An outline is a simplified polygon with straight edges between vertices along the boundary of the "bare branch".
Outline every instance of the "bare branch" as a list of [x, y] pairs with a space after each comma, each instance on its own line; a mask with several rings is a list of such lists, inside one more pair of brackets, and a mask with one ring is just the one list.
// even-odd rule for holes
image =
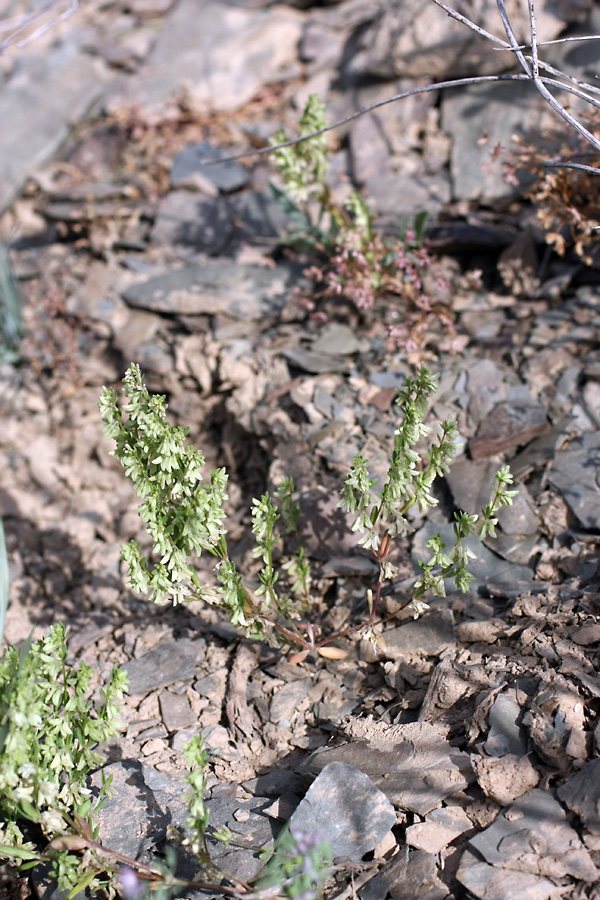
[[492, 41], [501, 45], [500, 49], [515, 50], [520, 48], [513, 48], [502, 39], [488, 32], [455, 10], [448, 6], [441, 0], [433, 0], [434, 3], [446, 11], [448, 15], [470, 28], [482, 36]]
[[44, 7], [33, 13], [13, 18], [0, 23], [0, 32], [10, 32], [9, 36], [0, 42], [0, 54], [12, 44], [20, 48], [25, 46], [59, 23], [67, 19], [79, 9], [79, 0], [70, 0], [70, 6], [62, 12], [57, 14], [21, 40], [17, 40], [18, 36], [24, 32], [33, 24], [40, 21], [55, 5], [55, 0], [49, 0]]
[[[538, 48], [540, 47], [571, 42], [596, 40], [600, 40], [600, 35], [584, 35], [582, 36], [571, 36], [542, 42], [538, 41], [537, 44]], [[531, 50], [531, 44], [524, 44], [514, 48], [510, 46], [493, 48], [496, 51], [508, 50], [512, 52], [515, 50]], [[437, 2], [437, 0], [433, 0], [433, 2]]]
[[525, 73], [530, 77], [532, 73], [528, 63], [523, 54], [518, 48], [518, 45], [505, 9], [503, 0], [497, 0], [497, 4], [501, 19], [511, 46], [517, 57]]
[[528, 3], [530, 22], [532, 57], [532, 74], [535, 79], [539, 78], [538, 50], [537, 41], [537, 33], [535, 13], [534, 4], [534, 0], [528, 0]]
[[600, 175], [600, 169], [591, 166], [565, 161], [558, 160], [554, 161], [546, 160], [542, 162], [545, 168], [571, 168], [581, 170], [596, 175]]

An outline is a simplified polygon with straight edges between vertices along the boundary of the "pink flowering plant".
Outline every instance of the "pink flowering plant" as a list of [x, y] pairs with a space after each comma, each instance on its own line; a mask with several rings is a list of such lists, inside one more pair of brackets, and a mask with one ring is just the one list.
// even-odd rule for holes
[[[304, 305], [314, 312], [318, 302], [349, 300], [363, 318], [374, 313], [382, 314], [386, 322], [388, 339], [394, 348], [402, 347], [407, 353], [415, 353], [425, 345], [441, 323], [444, 334], [453, 334], [454, 326], [449, 306], [432, 303], [427, 291], [426, 278], [432, 271], [434, 260], [424, 244], [428, 215], [425, 211], [415, 215], [411, 228], [405, 221], [398, 236], [392, 238], [375, 230], [371, 214], [363, 197], [355, 190], [342, 206], [334, 202], [325, 180], [328, 168], [327, 145], [323, 134], [303, 142], [273, 150], [272, 158], [282, 185], [270, 183], [276, 200], [289, 217], [291, 231], [281, 242], [310, 252], [319, 258], [305, 270], [314, 285], [313, 298], [304, 300]], [[311, 95], [300, 121], [299, 137], [326, 127], [323, 104], [316, 95]], [[278, 143], [285, 141], [285, 133], [281, 130], [274, 139]]]

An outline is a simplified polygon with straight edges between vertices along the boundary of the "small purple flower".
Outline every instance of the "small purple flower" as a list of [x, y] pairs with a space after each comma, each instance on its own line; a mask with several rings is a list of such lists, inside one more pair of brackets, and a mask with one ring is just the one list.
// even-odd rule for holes
[[145, 887], [134, 870], [127, 866], [122, 866], [119, 871], [118, 880], [118, 884], [126, 900], [138, 900], [145, 892]]

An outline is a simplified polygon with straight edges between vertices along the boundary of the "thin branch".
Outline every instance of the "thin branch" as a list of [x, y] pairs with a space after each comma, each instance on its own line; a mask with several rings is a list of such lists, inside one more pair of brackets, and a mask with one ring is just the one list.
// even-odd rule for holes
[[532, 73], [528, 63], [522, 52], [518, 49], [518, 45], [505, 9], [503, 0], [497, 0], [497, 5], [501, 19], [511, 46], [515, 53], [525, 73], [531, 78]]
[[591, 166], [565, 161], [556, 160], [556, 161], [545, 160], [543, 163], [544, 167], [549, 168], [571, 168], [581, 170], [596, 175], [600, 175], [600, 169]]
[[469, 19], [450, 7], [440, 0], [432, 0], [436, 5], [445, 10], [448, 15], [476, 32], [482, 36], [492, 41], [501, 45], [500, 49], [515, 50], [520, 48], [512, 47], [503, 40], [488, 32]]
[[[540, 47], [571, 42], [595, 40], [600, 40], [600, 35], [585, 35], [581, 36], [571, 36], [547, 41], [537, 42], [538, 49]], [[507, 46], [503, 47], [493, 48], [495, 51], [508, 50], [512, 52], [517, 49], [520, 50], [531, 50], [531, 44], [524, 44], [515, 48]], [[433, 2], [438, 2], [438, 0], [433, 0]]]
[[534, 0], [528, 0], [528, 4], [530, 21], [531, 43], [532, 55], [532, 74], [535, 79], [539, 78], [538, 50], [537, 41], [537, 31], [534, 4]]
[[500, 74], [502, 75], [478, 76], [441, 82], [423, 86], [406, 91], [365, 106], [353, 113], [321, 129], [299, 137], [277, 144], [262, 148], [249, 150], [239, 154], [222, 158], [215, 158], [203, 161], [207, 165], [240, 160], [249, 157], [271, 153], [277, 150], [296, 145], [324, 134], [360, 117], [365, 114], [386, 105], [413, 95], [435, 91], [441, 89], [483, 83], [488, 83], [502, 81], [522, 81], [531, 80], [528, 76], [521, 74]]

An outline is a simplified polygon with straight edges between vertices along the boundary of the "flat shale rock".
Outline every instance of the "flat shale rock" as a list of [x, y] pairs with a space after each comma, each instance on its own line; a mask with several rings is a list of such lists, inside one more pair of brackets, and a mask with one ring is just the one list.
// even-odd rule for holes
[[200, 4], [195, 0], [182, 0], [169, 18], [168, 26], [161, 31], [141, 73], [137, 78], [126, 79], [112, 92], [111, 105], [115, 106], [125, 101], [154, 111], [164, 107], [178, 91], [186, 89], [189, 101], [197, 112], [212, 113], [234, 110], [244, 105], [265, 85], [279, 78], [296, 54], [296, 48], [301, 36], [303, 16], [295, 11], [279, 7], [269, 11], [239, 9], [217, 0], [207, 0]]
[[296, 270], [293, 266], [278, 266], [275, 270], [264, 267], [238, 264], [229, 260], [206, 260], [203, 265], [178, 269], [131, 286], [122, 293], [123, 298], [129, 306], [169, 315], [225, 315], [231, 318], [243, 320], [259, 320], [265, 317], [278, 315], [283, 308], [294, 283]]
[[396, 823], [396, 815], [388, 799], [363, 772], [342, 762], [331, 762], [324, 767], [293, 814], [290, 823], [295, 829], [312, 835], [321, 834], [330, 841], [334, 857], [341, 857], [352, 860], [359, 860], [382, 840]]
[[206, 160], [223, 159], [231, 154], [222, 148], [214, 146], [208, 140], [198, 143], [190, 144], [175, 156], [170, 173], [170, 183], [173, 188], [195, 188], [204, 189], [207, 181], [216, 190], [226, 193], [238, 190], [246, 186], [250, 179], [249, 171], [238, 163], [230, 161], [207, 165]]
[[378, 652], [386, 658], [394, 660], [399, 659], [409, 654], [421, 654], [431, 656], [437, 656], [446, 649], [455, 646], [454, 625], [454, 618], [451, 609], [433, 610], [396, 628], [390, 629], [383, 633], [377, 646]]
[[511, 403], [507, 402], [498, 404], [481, 424], [476, 436], [469, 441], [470, 456], [475, 460], [511, 450], [523, 445], [545, 433], [549, 428], [545, 407], [535, 403]]
[[594, 835], [600, 835], [600, 759], [594, 759], [586, 764], [564, 784], [557, 791], [559, 797], [568, 808], [576, 812], [585, 824], [588, 830]]
[[205, 197], [187, 190], [176, 190], [170, 192], [160, 204], [152, 233], [152, 241], [156, 244], [164, 246], [181, 245], [190, 246], [201, 252], [215, 256], [225, 248], [233, 229], [233, 213], [227, 197]]
[[203, 641], [196, 642], [188, 639], [182, 639], [175, 641], [166, 641], [139, 659], [132, 660], [123, 666], [128, 675], [130, 695], [145, 693], [156, 688], [165, 687], [177, 681], [189, 680], [193, 678], [197, 656], [205, 646]]
[[573, 828], [568, 824], [565, 812], [551, 791], [540, 790], [536, 788], [523, 795], [508, 808], [501, 812], [492, 825], [471, 839], [470, 844], [489, 864], [499, 868], [553, 878], [560, 878], [569, 875], [585, 882], [597, 881], [598, 873], [588, 852], [584, 847]]
[[444, 737], [444, 730], [430, 723], [411, 723], [404, 725], [387, 726], [382, 723], [375, 723], [370, 717], [364, 720], [350, 719], [344, 723], [344, 729], [354, 739], [340, 746], [317, 751], [300, 767], [301, 771], [318, 772], [331, 762], [341, 762], [359, 769], [370, 777], [374, 784], [382, 790], [397, 807], [424, 815], [438, 807], [445, 798], [464, 789], [473, 778], [468, 755], [452, 747]]
[[548, 477], [551, 484], [559, 490], [571, 511], [576, 517], [582, 527], [596, 532], [600, 530], [600, 491], [599, 487], [600, 457], [600, 432], [589, 432], [573, 439], [566, 448], [558, 452], [552, 464]]
[[438, 855], [417, 849], [412, 851], [399, 853], [383, 871], [381, 876], [386, 884], [392, 900], [444, 900], [448, 895], [448, 889], [438, 877]]
[[20, 59], [11, 78], [4, 81], [0, 98], [0, 117], [5, 124], [0, 151], [0, 211], [4, 210], [12, 200], [27, 176], [54, 153], [66, 138], [73, 123], [83, 116], [100, 96], [111, 76], [103, 64], [80, 51], [74, 40], [58, 40], [47, 53], [25, 51]]

